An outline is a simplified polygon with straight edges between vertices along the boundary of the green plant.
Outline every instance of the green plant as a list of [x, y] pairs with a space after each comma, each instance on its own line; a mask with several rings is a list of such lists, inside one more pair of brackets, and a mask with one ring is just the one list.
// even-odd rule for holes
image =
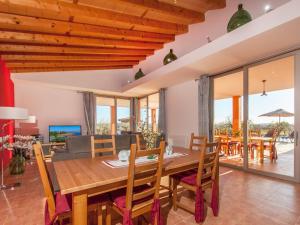
[[158, 139], [161, 135], [161, 133], [153, 130], [148, 127], [147, 123], [140, 123], [138, 126], [138, 131], [141, 132], [142, 135], [146, 145], [146, 149], [152, 149], [156, 147], [156, 144]]

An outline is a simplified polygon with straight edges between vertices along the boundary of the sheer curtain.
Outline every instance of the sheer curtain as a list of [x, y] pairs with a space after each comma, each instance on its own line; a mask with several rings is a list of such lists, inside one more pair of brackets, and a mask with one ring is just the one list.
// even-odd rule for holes
[[166, 90], [165, 88], [161, 88], [159, 92], [159, 109], [158, 126], [159, 130], [163, 133], [165, 137], [167, 137], [167, 133], [166, 118]]
[[93, 135], [95, 134], [96, 118], [96, 100], [95, 95], [91, 92], [85, 92], [84, 91], [83, 96], [84, 112], [86, 125], [87, 129], [87, 134], [89, 135]]
[[211, 93], [211, 79], [206, 75], [204, 75], [199, 78], [198, 83], [198, 110], [199, 122], [198, 127], [199, 131], [199, 135], [203, 136], [207, 136], [208, 140], [210, 140], [212, 131], [212, 119], [211, 112], [212, 108]]

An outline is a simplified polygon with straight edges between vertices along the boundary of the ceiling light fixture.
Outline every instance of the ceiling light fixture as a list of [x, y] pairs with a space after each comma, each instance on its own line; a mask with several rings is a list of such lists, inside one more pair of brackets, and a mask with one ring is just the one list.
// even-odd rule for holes
[[268, 4], [264, 6], [264, 10], [266, 14], [267, 13], [271, 11], [272, 9], [271, 5], [269, 4]]
[[262, 80], [263, 86], [263, 91], [261, 95], [262, 96], [267, 96], [266, 89], [265, 88], [266, 80]]

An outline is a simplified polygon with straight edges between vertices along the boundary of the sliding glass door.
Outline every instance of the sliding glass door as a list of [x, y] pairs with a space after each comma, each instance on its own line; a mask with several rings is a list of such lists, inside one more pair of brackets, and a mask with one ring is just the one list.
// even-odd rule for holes
[[300, 83], [300, 53], [291, 53], [283, 56], [244, 67], [234, 72], [220, 75], [214, 77], [214, 138], [220, 140], [222, 148], [221, 152], [220, 161], [222, 164], [241, 168], [245, 170], [289, 180], [300, 180], [300, 156], [298, 148], [298, 130], [300, 123], [298, 116], [300, 111], [300, 107], [297, 103], [297, 90], [299, 93]]
[[221, 142], [221, 151], [220, 161], [224, 163], [240, 167], [242, 167], [244, 163], [243, 156], [242, 136], [243, 132], [243, 71], [238, 71], [214, 79], [214, 139], [219, 139]]
[[295, 134], [294, 123], [295, 125], [294, 94], [294, 56], [291, 56], [250, 67], [248, 68], [249, 73], [248, 102], [248, 151], [250, 156], [248, 162], [248, 167], [259, 171], [278, 174], [293, 177], [294, 175], [294, 154]]

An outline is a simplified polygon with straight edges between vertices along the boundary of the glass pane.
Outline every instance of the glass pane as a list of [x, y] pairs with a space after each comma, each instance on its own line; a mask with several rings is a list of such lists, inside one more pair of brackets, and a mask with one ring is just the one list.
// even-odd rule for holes
[[142, 123], [146, 123], [148, 122], [147, 117], [147, 98], [143, 98], [139, 100], [139, 121]]
[[214, 79], [214, 138], [221, 141], [221, 152], [220, 161], [224, 163], [230, 164], [242, 167], [243, 165], [243, 140], [242, 136], [243, 126], [243, 72], [242, 71]]
[[120, 134], [123, 132], [130, 131], [130, 100], [128, 99], [117, 99], [117, 133]]
[[277, 60], [257, 66], [249, 68], [249, 130], [248, 134], [249, 144], [249, 168], [267, 172], [275, 173], [290, 176], [294, 176], [294, 57], [288, 57], [283, 59]]
[[96, 100], [96, 122], [97, 120], [96, 129], [96, 133], [99, 134], [114, 134], [115, 116], [115, 111], [114, 100], [113, 98], [101, 97], [97, 97]]
[[148, 108], [149, 121], [148, 119], [149, 127], [156, 131], [158, 127], [158, 123], [159, 107], [159, 95], [157, 92], [156, 94], [150, 95], [148, 96], [148, 100], [149, 110]]

